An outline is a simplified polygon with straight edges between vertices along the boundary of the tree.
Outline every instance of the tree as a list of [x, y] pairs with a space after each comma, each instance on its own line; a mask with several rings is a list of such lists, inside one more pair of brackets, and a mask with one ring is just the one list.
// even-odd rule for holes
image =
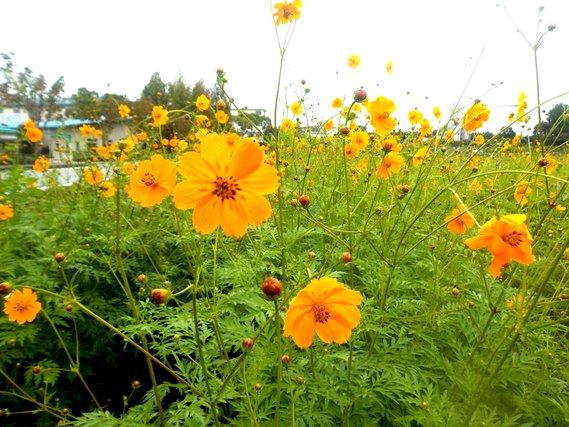
[[561, 103], [551, 108], [547, 114], [547, 118], [541, 125], [541, 134], [540, 132], [539, 125], [535, 125], [533, 133], [534, 137], [539, 139], [540, 135], [543, 135], [543, 138], [548, 138], [544, 141], [549, 144], [561, 145], [569, 141], [569, 105]]
[[53, 119], [62, 115], [59, 96], [63, 92], [64, 86], [64, 79], [61, 75], [49, 88], [45, 78], [42, 74], [35, 75], [31, 69], [26, 66], [22, 72], [15, 73], [12, 53], [2, 53], [0, 56], [2, 63], [0, 66], [0, 105], [24, 109], [32, 120], [36, 121]]
[[187, 85], [181, 76], [177, 76], [179, 77], [173, 82], [168, 84], [167, 91], [169, 103], [169, 109], [188, 109], [192, 101], [192, 92], [191, 88]]
[[76, 93], [71, 96], [71, 104], [67, 111], [67, 115], [76, 119], [89, 120], [99, 120], [101, 113], [99, 101], [99, 96], [97, 92], [89, 90], [81, 86]]
[[159, 74], [156, 72], [151, 76], [150, 80], [143, 89], [141, 95], [141, 99], [148, 100], [154, 105], [161, 105], [166, 106], [168, 102], [168, 97], [166, 84], [164, 83]]
[[233, 118], [233, 122], [237, 125], [242, 132], [255, 134], [259, 130], [266, 134], [272, 131], [272, 125], [271, 120], [268, 116], [263, 115], [258, 111], [249, 111], [247, 112], [240, 112]]

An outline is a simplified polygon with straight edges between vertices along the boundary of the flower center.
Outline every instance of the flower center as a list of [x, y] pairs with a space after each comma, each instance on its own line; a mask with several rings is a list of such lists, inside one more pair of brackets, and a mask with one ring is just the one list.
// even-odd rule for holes
[[387, 112], [381, 112], [376, 115], [376, 119], [379, 120], [387, 120], [385, 119], [389, 118], [389, 113]]
[[522, 233], [517, 231], [514, 231], [502, 237], [502, 240], [509, 244], [511, 246], [517, 246], [521, 243], [523, 239], [523, 235]]
[[18, 302], [14, 304], [13, 308], [17, 311], [24, 311], [28, 308], [28, 304], [20, 302]]
[[326, 323], [330, 317], [330, 313], [328, 311], [324, 306], [320, 305], [316, 305], [312, 308], [314, 316], [314, 320], [318, 323]]
[[223, 178], [218, 176], [214, 182], [214, 187], [213, 194], [221, 198], [223, 201], [227, 199], [234, 199], [237, 193], [240, 189], [236, 181], [232, 176], [228, 178]]
[[152, 186], [156, 185], [156, 179], [153, 174], [146, 172], [141, 179], [142, 182], [147, 186]]

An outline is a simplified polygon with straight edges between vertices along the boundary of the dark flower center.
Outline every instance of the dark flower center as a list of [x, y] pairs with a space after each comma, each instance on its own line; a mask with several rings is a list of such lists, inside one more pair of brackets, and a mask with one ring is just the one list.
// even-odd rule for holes
[[514, 247], [519, 245], [522, 242], [523, 238], [523, 234], [518, 231], [514, 231], [502, 237], [502, 240], [509, 244], [509, 245]]
[[153, 174], [146, 172], [141, 179], [142, 182], [147, 186], [152, 186], [156, 185], [156, 179]]
[[228, 178], [217, 177], [214, 183], [214, 187], [213, 194], [219, 197], [223, 200], [230, 199], [234, 199], [237, 193], [240, 189], [235, 179], [232, 176]]
[[326, 323], [330, 317], [330, 313], [328, 311], [324, 306], [320, 305], [316, 305], [312, 308], [314, 316], [314, 320], [318, 323]]

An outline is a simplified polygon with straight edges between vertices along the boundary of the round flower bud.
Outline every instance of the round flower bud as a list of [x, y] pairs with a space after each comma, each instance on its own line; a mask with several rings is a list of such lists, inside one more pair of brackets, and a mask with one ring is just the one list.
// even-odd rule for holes
[[146, 275], [144, 274], [139, 274], [137, 277], [137, 281], [141, 282], [142, 283], [146, 281]]
[[11, 292], [11, 286], [9, 283], [5, 282], [0, 282], [0, 295], [5, 295]]
[[169, 296], [169, 292], [167, 289], [161, 288], [156, 288], [151, 291], [151, 294], [150, 299], [156, 304], [165, 304], [167, 301]]
[[304, 207], [307, 207], [310, 203], [310, 198], [308, 195], [304, 194], [298, 198], [299, 203]]
[[276, 278], [272, 277], [268, 277], [262, 282], [261, 289], [267, 298], [271, 299], [275, 299], [279, 297], [282, 291], [282, 285], [280, 281]]
[[71, 304], [67, 304], [65, 308], [66, 313], [67, 312], [71, 312], [73, 309], [73, 305]]
[[253, 339], [249, 338], [245, 338], [242, 342], [243, 347], [247, 349], [251, 349], [254, 345], [254, 343]]
[[289, 364], [291, 360], [290, 356], [288, 354], [284, 354], [281, 358], [281, 362], [284, 364]]
[[344, 126], [340, 128], [340, 133], [343, 135], [348, 135], [350, 131], [350, 129], [346, 126]]
[[459, 296], [461, 292], [459, 288], [455, 287], [453, 287], [452, 291], [452, 295], [455, 296]]
[[226, 104], [224, 100], [223, 99], [219, 99], [216, 104], [217, 108], [217, 110], [225, 110], [226, 106]]
[[367, 94], [365, 90], [364, 90], [362, 86], [361, 88], [355, 90], [354, 93], [354, 101], [356, 102], [360, 102], [364, 101], [367, 97]]
[[141, 386], [141, 382], [138, 380], [133, 380], [131, 384], [132, 388], [135, 389], [139, 388]]
[[254, 383], [254, 388], [257, 392], [261, 390], [262, 389], [262, 385], [260, 383], [256, 383], [255, 385]]
[[55, 262], [59, 263], [63, 262], [65, 258], [65, 254], [61, 252], [59, 252], [54, 255]]
[[342, 261], [346, 264], [352, 261], [352, 255], [351, 253], [346, 251], [342, 255]]
[[36, 375], [40, 373], [41, 372], [41, 368], [37, 365], [32, 368], [32, 373]]

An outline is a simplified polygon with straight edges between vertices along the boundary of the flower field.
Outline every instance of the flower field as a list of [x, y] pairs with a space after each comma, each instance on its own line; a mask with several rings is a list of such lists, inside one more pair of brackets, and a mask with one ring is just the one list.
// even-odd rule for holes
[[[90, 123], [78, 128], [88, 150], [72, 165], [80, 174], [72, 185], [59, 185], [52, 158], [36, 154], [28, 166], [19, 154], [23, 146], [35, 150], [45, 137], [38, 123], [28, 120], [2, 161], [0, 191], [0, 424], [10, 426], [199, 426], [203, 425], [366, 426], [560, 426], [569, 424], [569, 317], [568, 141], [556, 136], [569, 125], [569, 109], [547, 127], [540, 114], [533, 135], [528, 120], [536, 120], [542, 104], [529, 105], [524, 91], [498, 134], [484, 134], [493, 110], [484, 100], [459, 103], [454, 110], [400, 111], [397, 100], [365, 87], [321, 101], [334, 107], [334, 116], [320, 118], [312, 116], [305, 97], [310, 90], [300, 81], [299, 97], [284, 103], [277, 88], [273, 127], [244, 132], [232, 119], [242, 108], [233, 101], [224, 70], [218, 70], [215, 95], [203, 92], [187, 110], [150, 104], [139, 121], [128, 103], [116, 104], [116, 113], [128, 130], [124, 138], [97, 143], [105, 131]], [[274, 4], [273, 17], [283, 66], [295, 25], [302, 23], [302, 3], [298, 0]], [[363, 66], [357, 54], [346, 59], [346, 68]], [[395, 65], [389, 62], [384, 73], [391, 74]], [[36, 175], [47, 185], [38, 189]]]

